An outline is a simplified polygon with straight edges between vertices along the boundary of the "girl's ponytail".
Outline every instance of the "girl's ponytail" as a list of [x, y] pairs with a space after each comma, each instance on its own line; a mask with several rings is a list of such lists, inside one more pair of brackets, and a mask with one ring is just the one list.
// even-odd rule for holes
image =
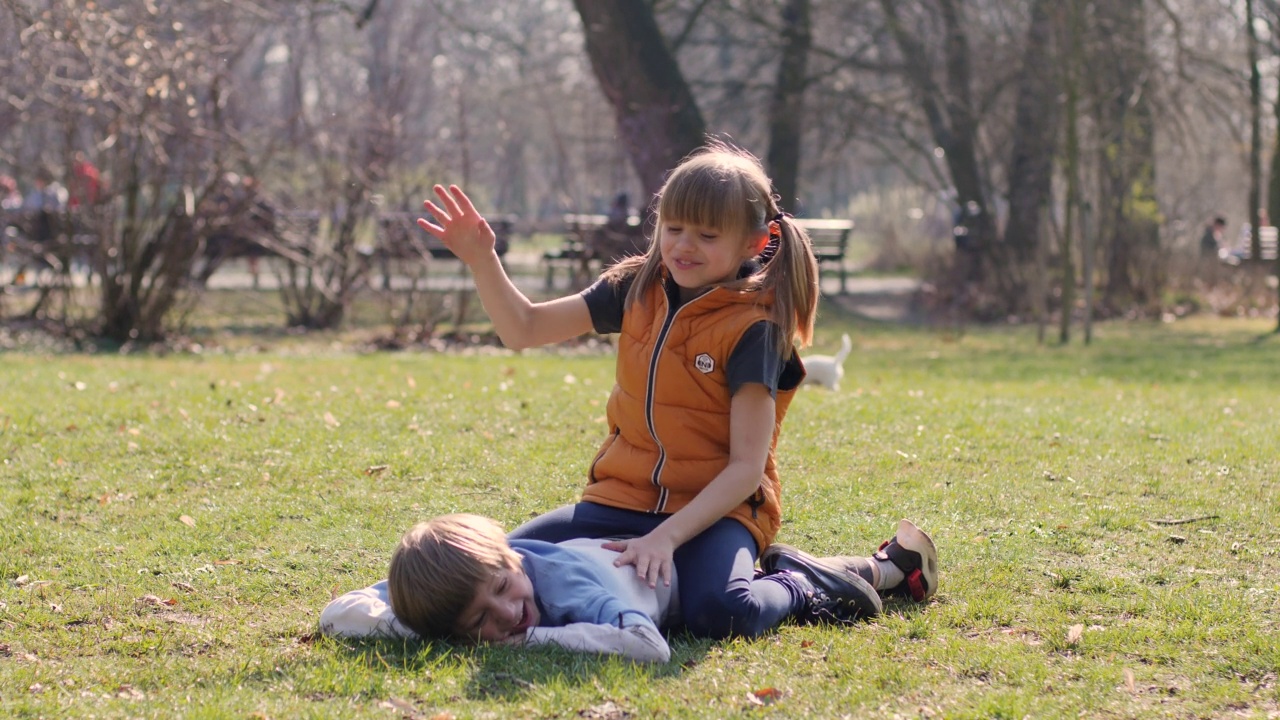
[[781, 328], [779, 349], [785, 355], [794, 347], [805, 347], [811, 343], [819, 291], [818, 265], [807, 233], [786, 213], [777, 213], [769, 224], [771, 237], [764, 259], [765, 265], [761, 279], [761, 290], [773, 296], [772, 318]]

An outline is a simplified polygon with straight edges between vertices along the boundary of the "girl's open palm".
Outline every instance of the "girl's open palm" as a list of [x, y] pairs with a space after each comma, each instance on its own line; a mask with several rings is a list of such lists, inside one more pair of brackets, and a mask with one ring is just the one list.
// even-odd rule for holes
[[438, 239], [465, 264], [469, 266], [494, 253], [496, 238], [495, 233], [487, 222], [478, 212], [463, 190], [455, 185], [450, 185], [447, 191], [442, 185], [435, 185], [433, 189], [440, 200], [440, 206], [429, 200], [424, 201], [425, 208], [439, 224], [435, 224], [423, 218], [416, 220], [420, 227]]
[[673, 572], [673, 556], [675, 548], [665, 538], [653, 533], [638, 538], [604, 542], [601, 547], [621, 553], [613, 562], [615, 568], [634, 564], [637, 576], [647, 583], [649, 587], [655, 588], [660, 579], [669, 588]]

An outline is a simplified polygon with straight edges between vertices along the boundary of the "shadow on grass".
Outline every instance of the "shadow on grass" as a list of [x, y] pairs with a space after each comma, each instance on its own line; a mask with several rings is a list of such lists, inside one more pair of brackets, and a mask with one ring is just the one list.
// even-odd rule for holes
[[702, 661], [713, 645], [712, 641], [678, 635], [671, 638], [672, 660], [664, 665], [638, 664], [623, 659], [575, 652], [553, 647], [523, 648], [478, 648], [474, 650], [477, 667], [465, 688], [468, 699], [513, 701], [541, 686], [554, 685], [573, 687], [593, 685], [602, 677], [615, 675], [620, 668], [630, 677], [644, 677], [650, 680], [679, 676]]
[[[332, 650], [329, 658], [358, 672], [324, 674], [332, 680], [346, 677], [348, 681], [324, 689], [323, 696], [381, 695], [381, 680], [392, 673], [427, 677], [452, 670], [468, 674], [463, 695], [470, 700], [516, 701], [540, 687], [551, 685], [573, 688], [597, 684], [601, 679], [620, 675], [656, 679], [677, 676], [703, 661], [714, 642], [677, 634], [671, 639], [672, 661], [662, 665], [641, 664], [614, 657], [575, 652], [553, 647], [466, 646], [444, 642], [432, 642], [318, 637], [316, 641]], [[255, 670], [232, 679], [236, 683], [268, 683], [282, 674], [297, 676], [306, 676], [318, 660], [298, 658], [292, 669], [279, 662], [270, 670]]]

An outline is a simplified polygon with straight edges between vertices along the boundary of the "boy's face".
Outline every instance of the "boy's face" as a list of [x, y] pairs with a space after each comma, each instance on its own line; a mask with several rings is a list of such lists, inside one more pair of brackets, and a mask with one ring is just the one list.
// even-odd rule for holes
[[538, 624], [539, 614], [535, 601], [532, 583], [521, 569], [503, 569], [481, 584], [473, 600], [459, 617], [457, 636], [471, 641], [498, 642], [523, 638], [527, 629]]

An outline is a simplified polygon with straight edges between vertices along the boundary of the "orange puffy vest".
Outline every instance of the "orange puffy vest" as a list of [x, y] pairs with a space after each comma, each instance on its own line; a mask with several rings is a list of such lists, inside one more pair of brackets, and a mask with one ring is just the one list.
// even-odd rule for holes
[[[725, 374], [730, 356], [747, 329], [770, 316], [759, 293], [716, 288], [670, 312], [667, 294], [658, 282], [625, 312], [619, 341], [616, 380], [606, 411], [610, 433], [593, 463], [582, 500], [624, 509], [667, 514], [678, 512], [728, 465], [730, 446], [730, 388]], [[795, 389], [777, 391], [775, 429], [758, 491], [727, 515], [746, 525], [761, 550], [771, 543], [780, 525], [780, 488], [774, 456], [779, 430]]]

